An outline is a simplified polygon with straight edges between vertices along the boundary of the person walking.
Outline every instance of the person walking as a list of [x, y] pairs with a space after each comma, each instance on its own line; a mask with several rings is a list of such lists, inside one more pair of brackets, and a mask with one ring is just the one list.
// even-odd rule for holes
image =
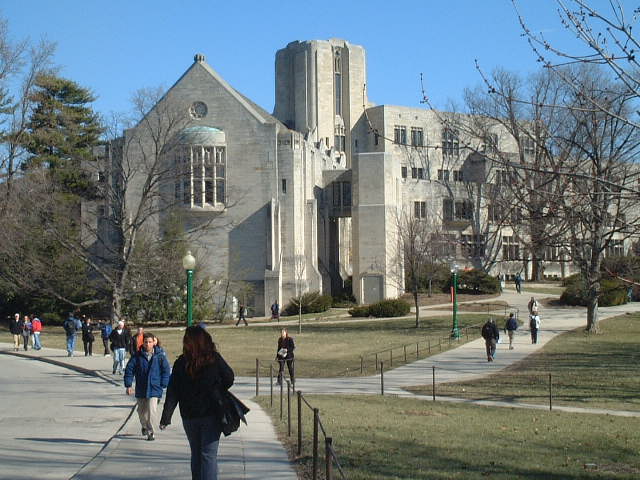
[[129, 349], [130, 356], [133, 357], [141, 348], [143, 344], [144, 334], [144, 327], [138, 327], [136, 334], [132, 336]]
[[485, 344], [487, 357], [487, 361], [491, 363], [494, 359], [496, 350], [497, 343], [499, 339], [499, 331], [497, 327], [493, 318], [490, 318], [483, 326], [481, 332], [482, 337], [485, 339]]
[[30, 315], [31, 321], [31, 325], [33, 348], [36, 350], [40, 350], [42, 347], [41, 343], [40, 336], [42, 329], [42, 323], [40, 319], [33, 314]]
[[192, 480], [217, 480], [217, 454], [221, 429], [221, 412], [217, 410], [216, 403], [212, 401], [213, 390], [226, 391], [234, 384], [234, 372], [219, 353], [209, 333], [198, 326], [191, 326], [186, 329], [183, 341], [183, 354], [175, 361], [168, 385], [166, 398], [160, 422], [160, 429], [164, 430], [171, 422], [171, 418], [177, 405], [179, 405], [184, 429], [190, 446]]
[[24, 351], [28, 351], [29, 346], [29, 342], [32, 332], [31, 333], [32, 324], [30, 319], [28, 315], [25, 315], [24, 317], [22, 329], [22, 335], [23, 345]]
[[514, 313], [511, 313], [506, 321], [504, 329], [508, 336], [509, 340], [509, 350], [513, 350], [513, 341], [514, 333], [518, 327], [518, 323]]
[[155, 345], [155, 336], [151, 333], [143, 333], [143, 339], [142, 348], [135, 352], [128, 362], [125, 369], [124, 380], [127, 395], [131, 395], [133, 382], [135, 381], [135, 392], [138, 414], [142, 429], [142, 435], [147, 437], [148, 441], [154, 441], [154, 427], [156, 423], [158, 402], [162, 398], [163, 390], [167, 388], [170, 376], [171, 368], [163, 349]]
[[279, 316], [280, 308], [279, 304], [277, 300], [275, 300], [273, 304], [271, 306], [272, 320], [277, 320], [279, 323]]
[[530, 329], [532, 344], [537, 344], [538, 337], [538, 333], [540, 328], [541, 323], [539, 314], [535, 313], [537, 314], [531, 314], [530, 317]]
[[538, 314], [539, 312], [539, 304], [536, 299], [532, 296], [528, 304], [528, 310], [530, 315]]
[[63, 326], [66, 336], [67, 352], [69, 357], [73, 356], [74, 354], [76, 339], [76, 334], [81, 328], [80, 320], [74, 316], [74, 312], [70, 312], [68, 318], [64, 321]]
[[279, 364], [279, 370], [277, 380], [278, 386], [282, 383], [284, 372], [285, 361], [289, 372], [289, 376], [292, 384], [295, 385], [294, 367], [295, 367], [294, 353], [295, 345], [293, 338], [289, 336], [287, 328], [283, 328], [281, 331], [281, 335], [278, 339], [277, 344], [277, 348], [276, 359]]
[[114, 352], [112, 374], [123, 374], [125, 366], [125, 357], [131, 341], [131, 336], [128, 329], [125, 328], [125, 322], [121, 320], [118, 323], [117, 328], [111, 332], [109, 339], [111, 343], [111, 350]]
[[244, 304], [240, 304], [239, 307], [238, 315], [238, 319], [235, 325], [238, 326], [241, 321], [243, 321], [246, 327], [248, 324], [246, 320], [246, 308]]
[[87, 317], [84, 322], [81, 328], [82, 332], [82, 339], [84, 348], [84, 352], [85, 356], [92, 356], [92, 346], [95, 339], [94, 333], [94, 326], [90, 317]]
[[19, 313], [15, 313], [13, 318], [10, 322], [9, 328], [10, 332], [13, 336], [14, 344], [14, 351], [19, 351], [22, 340], [22, 334], [24, 323], [21, 319]]
[[522, 292], [522, 285], [523, 279], [519, 271], [514, 278], [514, 281], [517, 293], [521, 294]]
[[113, 329], [110, 321], [100, 321], [100, 326], [101, 338], [103, 343], [104, 349], [104, 357], [110, 356], [109, 343], [109, 337]]

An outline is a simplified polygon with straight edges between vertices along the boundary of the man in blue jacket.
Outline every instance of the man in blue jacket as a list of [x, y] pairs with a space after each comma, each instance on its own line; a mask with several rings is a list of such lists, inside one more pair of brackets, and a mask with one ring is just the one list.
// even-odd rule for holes
[[170, 365], [163, 349], [155, 345], [155, 336], [151, 333], [144, 333], [142, 347], [135, 355], [131, 357], [125, 369], [124, 381], [127, 395], [131, 395], [133, 382], [135, 378], [135, 396], [137, 400], [137, 407], [143, 435], [150, 441], [154, 440], [154, 427], [156, 423], [158, 402], [168, 384], [170, 376]]

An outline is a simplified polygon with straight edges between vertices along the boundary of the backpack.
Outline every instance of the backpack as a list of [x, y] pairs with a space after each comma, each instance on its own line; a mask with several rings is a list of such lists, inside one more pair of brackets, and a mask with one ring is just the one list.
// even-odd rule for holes
[[110, 335], [112, 331], [112, 327], [111, 325], [107, 323], [101, 328], [102, 338], [109, 338]]
[[481, 332], [481, 336], [485, 339], [489, 339], [493, 337], [493, 332], [490, 324], [486, 323], [482, 328]]
[[534, 329], [537, 328], [536, 325], [536, 320], [535, 316], [532, 315], [530, 318], [530, 329]]
[[507, 321], [506, 329], [509, 330], [517, 330], [518, 326], [518, 325], [517, 321], [515, 317], [510, 317]]
[[63, 328], [67, 334], [68, 335], [74, 334], [76, 331], [76, 325], [75, 320], [71, 318], [67, 318], [64, 322], [63, 324]]

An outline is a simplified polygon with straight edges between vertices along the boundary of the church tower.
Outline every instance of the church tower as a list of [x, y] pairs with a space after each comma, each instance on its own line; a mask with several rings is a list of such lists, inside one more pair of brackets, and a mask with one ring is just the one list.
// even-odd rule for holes
[[310, 140], [322, 145], [327, 149], [333, 149], [333, 154], [344, 168], [350, 168], [352, 156], [357, 147], [353, 133], [353, 129], [368, 105], [365, 88], [366, 80], [366, 65], [364, 48], [340, 39], [327, 40], [295, 41], [277, 52], [275, 66], [275, 103], [274, 116], [290, 128], [303, 133]]

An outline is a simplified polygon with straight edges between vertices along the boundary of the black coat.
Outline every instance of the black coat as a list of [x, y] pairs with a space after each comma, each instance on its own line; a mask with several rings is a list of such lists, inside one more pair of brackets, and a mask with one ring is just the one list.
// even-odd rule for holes
[[214, 363], [205, 367], [196, 379], [191, 379], [186, 370], [186, 359], [182, 355], [175, 361], [167, 390], [165, 403], [160, 423], [162, 425], [169, 425], [175, 408], [179, 405], [181, 417], [189, 419], [213, 416], [219, 418], [221, 417], [213, 400], [213, 388], [219, 388], [226, 391], [233, 385], [234, 379], [233, 371], [220, 354], [215, 351], [214, 358]]
[[482, 328], [481, 334], [484, 339], [487, 340], [493, 339], [498, 340], [500, 336], [499, 334], [499, 330], [494, 322], [486, 322]]
[[24, 325], [24, 321], [19, 319], [16, 323], [15, 319], [12, 319], [9, 326], [11, 334], [17, 335], [21, 335]]
[[[292, 360], [294, 357], [294, 352], [295, 346], [294, 341], [292, 337], [287, 336], [286, 338], [280, 337], [278, 338], [276, 356], [276, 360]], [[284, 358], [279, 356], [277, 352], [283, 348], [287, 348], [287, 353]]]
[[93, 342], [94, 340], [94, 336], [93, 332], [94, 330], [94, 326], [93, 324], [89, 324], [87, 325], [86, 323], [82, 325], [82, 338], [83, 342]]
[[113, 330], [108, 338], [111, 342], [111, 349], [114, 350], [119, 348], [123, 348], [128, 349], [131, 341], [131, 336], [129, 330], [125, 328], [120, 335], [117, 330]]

